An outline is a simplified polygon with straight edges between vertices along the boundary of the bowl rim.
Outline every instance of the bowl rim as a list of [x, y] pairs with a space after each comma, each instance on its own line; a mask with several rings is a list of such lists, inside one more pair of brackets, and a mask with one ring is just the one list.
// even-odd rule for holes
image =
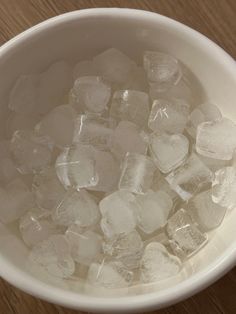
[[[208, 286], [217, 280], [233, 267], [236, 263], [236, 245], [233, 243], [227, 250], [206, 268], [189, 278], [166, 290], [148, 293], [142, 295], [106, 298], [102, 297], [90, 296], [55, 287], [45, 283], [25, 273], [12, 264], [9, 264], [6, 258], [0, 254], [0, 276], [14, 286], [33, 296], [37, 297], [46, 301], [70, 308], [87, 311], [100, 312], [111, 312], [115, 313], [123, 311], [127, 313], [144, 311], [158, 309], [175, 303], [187, 298]], [[127, 17], [134, 19], [153, 21], [157, 21], [170, 28], [174, 28], [195, 40], [199, 41], [203, 48], [207, 50], [212, 50], [214, 54], [218, 56], [227, 68], [227, 71], [236, 79], [236, 63], [233, 58], [226, 53], [223, 49], [205, 36], [189, 27], [179, 22], [156, 13], [142, 10], [123, 8], [94, 8], [74, 11], [50, 18], [24, 31], [7, 42], [0, 47], [0, 59], [10, 51], [15, 46], [23, 43], [29, 40], [34, 36], [50, 28], [55, 28], [61, 24], [82, 18], [105, 16]]]

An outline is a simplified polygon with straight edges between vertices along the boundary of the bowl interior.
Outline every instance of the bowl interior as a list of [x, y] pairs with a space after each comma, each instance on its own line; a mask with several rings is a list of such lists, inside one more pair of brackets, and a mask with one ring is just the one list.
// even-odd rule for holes
[[[196, 80], [201, 83], [199, 98], [204, 95], [219, 106], [223, 114], [236, 121], [235, 97], [236, 81], [235, 67], [230, 57], [219, 48], [199, 34], [173, 21], [155, 14], [134, 10], [102, 9], [100, 10], [86, 10], [82, 12], [75, 12], [52, 20], [34, 28], [6, 45], [0, 51], [0, 137], [4, 137], [4, 122], [8, 114], [7, 106], [9, 91], [19, 75], [27, 73], [39, 73], [44, 70], [53, 62], [64, 59], [73, 64], [79, 60], [88, 59], [109, 47], [116, 47], [141, 64], [142, 60], [142, 54], [144, 50], [160, 50], [171, 54], [180, 59], [192, 72]], [[175, 298], [167, 293], [179, 282], [187, 282], [194, 287], [196, 281], [201, 282], [208, 273], [216, 268], [228, 258], [234, 253], [236, 233], [235, 229], [236, 211], [229, 212], [220, 228], [215, 231], [209, 243], [196, 255], [190, 259], [187, 269], [178, 276], [160, 284], [131, 288], [128, 292], [129, 296], [140, 294], [150, 294], [159, 290], [160, 296], [166, 294], [170, 300]], [[28, 280], [32, 280], [32, 285], [38, 284], [38, 296], [44, 297], [40, 291], [40, 284], [31, 277], [25, 266], [25, 261], [27, 254], [27, 249], [19, 238], [18, 229], [14, 226], [6, 227], [0, 224], [0, 261], [2, 276], [15, 283], [9, 272], [21, 272]], [[88, 295], [89, 291], [83, 291], [80, 285], [74, 283], [64, 284], [51, 278], [48, 285], [58, 285], [63, 289], [72, 289]], [[71, 306], [79, 308], [79, 299], [69, 291], [66, 295]], [[18, 277], [15, 284], [30, 291]], [[66, 301], [59, 301], [59, 293], [50, 298], [56, 302], [66, 303]], [[112, 293], [112, 297], [123, 295], [122, 291]], [[3, 274], [5, 266], [8, 272]], [[37, 295], [33, 287], [31, 292]], [[225, 270], [226, 266], [221, 268], [221, 272]], [[159, 294], [155, 298], [157, 304]], [[44, 280], [43, 274], [38, 275]]]

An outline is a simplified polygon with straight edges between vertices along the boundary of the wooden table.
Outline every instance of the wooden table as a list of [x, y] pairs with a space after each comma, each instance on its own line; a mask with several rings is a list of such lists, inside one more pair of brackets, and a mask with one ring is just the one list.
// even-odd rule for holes
[[[168, 16], [188, 25], [206, 35], [222, 47], [236, 59], [236, 0], [125, 0], [16, 0], [0, 0], [0, 45], [24, 30], [50, 17], [73, 10], [96, 7], [128, 7], [153, 11]], [[207, 289], [183, 302], [171, 307], [155, 312], [157, 314], [236, 314], [236, 267], [220, 280]], [[76, 314], [82, 314], [82, 312], [70, 310], [41, 301], [22, 292], [0, 279], [0, 314]]]

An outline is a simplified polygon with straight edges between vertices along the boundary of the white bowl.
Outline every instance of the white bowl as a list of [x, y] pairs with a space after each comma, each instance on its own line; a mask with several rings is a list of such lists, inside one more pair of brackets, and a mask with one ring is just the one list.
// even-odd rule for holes
[[[56, 17], [42, 23], [28, 30], [11, 40], [0, 48], [0, 101], [1, 107], [0, 128], [2, 133], [6, 114], [6, 105], [9, 91], [18, 75], [25, 73], [39, 72], [43, 70], [51, 63], [57, 60], [65, 59], [71, 62], [81, 59], [87, 59], [109, 47], [117, 47], [141, 63], [142, 50], [149, 49], [156, 49], [165, 51], [172, 54], [181, 60], [193, 72], [197, 79], [201, 81], [208, 98], [219, 105], [225, 115], [236, 121], [235, 97], [236, 93], [236, 63], [230, 56], [214, 43], [199, 33], [175, 21], [157, 14], [138, 10], [111, 8], [113, 9], [92, 9], [73, 12]], [[27, 250], [17, 235], [17, 231], [9, 230], [0, 223], [0, 275], [12, 284], [30, 294], [48, 301], [68, 307], [85, 311], [113, 313], [120, 312], [139, 312], [156, 309], [172, 304], [190, 296], [209, 285], [224, 274], [235, 265], [236, 257], [236, 211], [232, 211], [226, 218], [224, 222], [206, 247], [190, 260], [189, 270], [177, 277], [161, 284], [149, 285], [141, 289], [137, 287], [130, 289], [127, 296], [113, 295], [105, 297], [92, 296], [85, 292], [75, 292], [43, 282], [32, 276], [25, 267], [25, 261]]]

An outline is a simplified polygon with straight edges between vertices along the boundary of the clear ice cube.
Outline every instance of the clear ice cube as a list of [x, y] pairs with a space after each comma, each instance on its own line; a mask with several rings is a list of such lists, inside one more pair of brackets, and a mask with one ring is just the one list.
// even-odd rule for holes
[[33, 180], [32, 189], [34, 193], [36, 202], [39, 207], [46, 210], [52, 210], [56, 208], [60, 203], [65, 195], [66, 191], [63, 186], [59, 180], [57, 176], [54, 168], [46, 168], [39, 173], [35, 175]]
[[154, 192], [150, 190], [148, 192], [142, 195], [137, 195], [136, 199], [138, 206], [137, 205], [138, 223], [138, 227], [143, 231], [148, 234], [149, 234], [163, 227], [166, 223], [171, 210], [173, 205], [173, 203], [169, 195], [163, 191]]
[[70, 93], [70, 102], [78, 112], [86, 111], [94, 113], [100, 113], [104, 111], [107, 107], [111, 94], [111, 88], [108, 84], [104, 82], [103, 78], [99, 76], [87, 76], [83, 77], [79, 77], [74, 83], [74, 85]]
[[10, 147], [12, 152], [13, 158], [17, 166], [17, 168], [22, 174], [33, 173], [37, 172], [41, 170], [50, 164], [51, 160], [51, 156], [52, 144], [48, 137], [39, 135], [33, 131], [22, 130], [22, 131], [19, 130], [14, 133], [12, 138]]
[[66, 239], [64, 235], [52, 235], [49, 239], [45, 240], [33, 247], [32, 251], [30, 252], [29, 259], [31, 263], [38, 265], [44, 269], [50, 274], [56, 277], [64, 278], [68, 278], [74, 273], [75, 269], [75, 265], [73, 260], [70, 255], [70, 249], [69, 244]]
[[100, 215], [98, 206], [91, 195], [85, 190], [75, 191], [70, 189], [65, 195], [62, 201], [58, 204], [57, 208], [53, 211], [52, 216], [53, 221], [58, 225], [66, 226], [70, 226], [72, 224], [76, 224], [81, 227], [89, 227], [95, 225], [100, 220]]
[[184, 209], [179, 209], [174, 215], [170, 217], [167, 224], [166, 229], [167, 234], [170, 240], [170, 244], [172, 249], [175, 253], [179, 257], [183, 258], [187, 256], [188, 257], [195, 253], [202, 247], [206, 244], [207, 240], [207, 235], [201, 232], [193, 222], [190, 216]]
[[216, 228], [220, 225], [223, 220], [224, 217], [226, 212], [226, 208], [223, 207], [218, 204], [214, 203], [212, 199], [212, 190], [210, 189], [211, 190], [204, 191], [197, 195], [189, 201], [188, 206], [188, 212], [194, 221], [198, 224], [200, 229], [206, 231]]
[[145, 51], [144, 56], [143, 65], [144, 63], [144, 69], [146, 70], [148, 79], [151, 85], [156, 86], [154, 87], [160, 91], [164, 91], [169, 89], [172, 85], [176, 85], [182, 77], [182, 73], [180, 65], [177, 59], [176, 59], [170, 55], [161, 52], [153, 51]]
[[137, 222], [136, 209], [135, 197], [130, 193], [126, 191], [117, 191], [107, 196], [100, 201], [99, 206], [102, 216], [101, 227], [106, 237], [110, 238], [123, 233], [128, 233], [134, 230]]
[[111, 48], [94, 57], [93, 61], [96, 67], [103, 77], [112, 83], [124, 83], [131, 72], [135, 64], [131, 59], [122, 52], [114, 48]]
[[144, 155], [133, 153], [127, 153], [125, 158], [122, 164], [122, 169], [119, 184], [119, 189], [128, 191], [139, 194], [142, 194], [148, 191], [152, 183], [153, 179], [154, 172], [156, 168], [152, 160], [148, 157]]
[[76, 117], [76, 113], [72, 107], [68, 105], [62, 105], [54, 108], [38, 123], [36, 127], [36, 131], [40, 134], [48, 136], [56, 146], [61, 147], [67, 147], [71, 145], [74, 133], [74, 126], [75, 122], [74, 121]]
[[182, 133], [184, 130], [187, 122], [189, 111], [189, 104], [185, 100], [176, 98], [171, 98], [169, 99], [158, 99], [154, 100], [148, 122], [148, 127], [155, 132], [159, 132], [161, 133], [165, 132], [170, 133]]
[[213, 202], [221, 206], [225, 207], [229, 209], [232, 209], [236, 207], [236, 171], [235, 167], [224, 167], [216, 172], [212, 183], [212, 198]]
[[140, 127], [140, 128], [144, 128], [147, 122], [149, 114], [149, 99], [148, 94], [140, 91], [132, 90], [122, 90], [120, 91], [116, 91], [113, 95], [110, 111], [110, 116], [119, 121], [122, 120], [130, 121], [134, 123]]
[[201, 123], [197, 128], [196, 147], [197, 152], [202, 155], [208, 157], [225, 160], [229, 160], [233, 157], [233, 153], [236, 147], [236, 124], [232, 121], [226, 118], [222, 118], [221, 120], [206, 122]]
[[163, 133], [159, 135], [154, 133], [150, 140], [150, 149], [151, 155], [155, 163], [161, 172], [167, 173], [173, 170], [182, 164], [186, 159], [188, 154], [189, 148], [189, 141], [184, 135], [180, 134], [175, 134], [171, 135]]
[[185, 163], [180, 167], [176, 169], [167, 176], [166, 179], [172, 189], [179, 194], [180, 197], [185, 201], [189, 199], [195, 194], [210, 183], [212, 179], [212, 173], [208, 167], [195, 155], [197, 154], [192, 153]]
[[94, 155], [95, 151], [93, 147], [88, 145], [76, 145], [78, 146], [73, 146], [69, 148], [65, 148], [62, 152], [57, 158], [55, 167], [58, 177], [63, 185], [67, 188], [69, 187], [73, 187], [78, 190], [82, 188], [94, 186], [98, 183], [98, 176], [96, 172], [95, 163], [95, 157]]
[[156, 242], [151, 242], [145, 248], [141, 263], [141, 278], [142, 282], [147, 283], [160, 281], [176, 275], [180, 272], [181, 268], [181, 262], [179, 258], [169, 253], [165, 247], [165, 246], [160, 243]]
[[86, 115], [79, 115], [75, 123], [75, 128], [73, 140], [74, 143], [81, 143], [94, 146], [100, 150], [107, 150], [110, 148], [112, 135], [113, 135], [115, 124], [115, 120], [108, 118], [103, 118], [99, 116], [95, 115], [88, 114]]
[[76, 64], [73, 71], [73, 77], [75, 81], [78, 77], [91, 76], [97, 76], [99, 75], [98, 71], [95, 66], [93, 62], [89, 60], [83, 60], [85, 61], [81, 61]]
[[90, 265], [97, 258], [98, 258], [102, 251], [102, 237], [94, 231], [88, 230], [84, 232], [81, 232], [81, 228], [76, 225], [72, 225], [67, 229], [66, 233], [66, 237], [70, 245], [72, 258], [78, 263], [84, 265]]
[[216, 105], [209, 103], [203, 103], [195, 108], [190, 114], [188, 120], [186, 128], [187, 132], [193, 137], [195, 138], [198, 125], [202, 123], [202, 122], [219, 120], [223, 117], [219, 109]]
[[110, 256], [115, 259], [115, 260], [120, 261], [129, 269], [135, 269], [139, 267], [140, 260], [142, 256], [143, 250], [143, 243], [142, 239], [139, 234], [136, 230], [133, 230], [133, 231], [127, 234], [121, 234], [114, 238], [108, 239], [107, 240], [107, 241], [103, 243], [103, 250], [106, 255]]
[[143, 154], [146, 154], [147, 150], [148, 144], [144, 136], [142, 135], [144, 135], [134, 123], [127, 121], [121, 121], [115, 129], [111, 139], [111, 151], [116, 157], [116, 158], [120, 160], [124, 158], [127, 152]]

